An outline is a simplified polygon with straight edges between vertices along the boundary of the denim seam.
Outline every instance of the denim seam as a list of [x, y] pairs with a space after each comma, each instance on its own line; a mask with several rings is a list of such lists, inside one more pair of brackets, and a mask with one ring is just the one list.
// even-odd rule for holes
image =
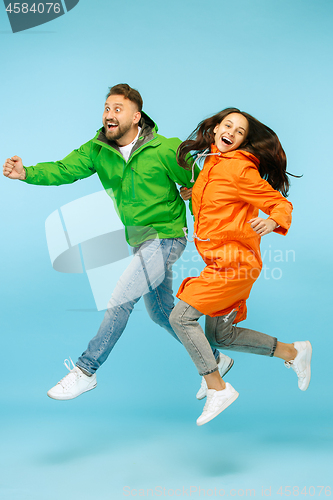
[[112, 330], [117, 319], [121, 308], [121, 306], [118, 306], [117, 309], [116, 313], [114, 314], [114, 318], [112, 323], [110, 326], [107, 337], [107, 339], [106, 341], [106, 335], [101, 343], [101, 347], [97, 352], [96, 358], [95, 356], [94, 358], [96, 362], [98, 356], [106, 349], [102, 349], [102, 347], [105, 347], [108, 343], [112, 334], [111, 331]]
[[219, 369], [217, 368], [214, 369], [204, 373], [199, 373], [200, 376], [205, 376], [215, 372]]
[[273, 357], [277, 346], [277, 338], [274, 338], [274, 344], [271, 351], [270, 356], [271, 357]]
[[[149, 258], [150, 259], [144, 260], [145, 265], [146, 264], [148, 264], [155, 255], [158, 249], [162, 246], [164, 239], [160, 240], [159, 239], [159, 244], [156, 248], [152, 254]], [[140, 252], [141, 252], [141, 248], [137, 251]]]
[[[127, 299], [127, 293], [139, 276], [152, 259], [154, 259], [158, 250], [165, 245], [166, 240], [170, 239], [162, 238], [164, 239], [159, 239], [158, 244], [149, 258], [145, 260], [141, 266], [124, 287], [121, 296], [117, 301], [118, 305], [111, 307], [114, 309], [113, 316], [113, 321], [108, 326], [107, 332], [105, 334], [103, 339], [100, 344], [100, 347], [92, 358], [93, 361], [87, 360], [86, 364], [82, 364], [82, 368], [90, 372], [89, 369], [93, 368], [94, 364], [97, 360], [105, 351], [105, 349], [108, 345], [113, 334], [114, 327], [121, 313], [122, 307], [122, 303], [118, 304], [121, 300], [125, 303], [133, 301]], [[164, 263], [164, 273], [165, 273], [168, 261], [177, 244], [182, 244], [172, 237], [172, 244], [170, 247], [170, 251]], [[169, 317], [163, 309], [159, 294], [155, 293], [158, 303], [160, 309], [165, 318], [169, 321]], [[140, 245], [138, 252], [141, 250]], [[139, 257], [142, 256], [142, 252], [138, 257]], [[185, 250], [186, 245], [183, 244]], [[141, 295], [138, 300], [143, 296]], [[118, 341], [119, 337], [115, 340]]]
[[[127, 291], [131, 288], [132, 284], [136, 281], [138, 275], [139, 275], [143, 268], [143, 265], [141, 270], [141, 268], [139, 268], [135, 274], [124, 289], [122, 296], [126, 295]], [[161, 241], [163, 241], [164, 240], [159, 240], [160, 242], [158, 246], [149, 259], [144, 261], [145, 265], [146, 263], [147, 265], [154, 256], [156, 252], [161, 245]], [[124, 303], [130, 302], [127, 300]]]
[[[122, 307], [121, 304], [118, 305], [114, 307], [117, 309], [114, 313], [113, 321], [112, 322], [109, 326], [107, 336], [106, 334], [101, 344], [101, 346], [94, 357], [94, 360], [97, 361], [97, 359], [104, 350], [105, 346], [107, 346], [112, 335], [112, 331], [117, 320]], [[139, 269], [135, 274], [126, 287], [123, 292], [122, 297], [124, 297], [131, 286], [136, 279], [138, 275], [141, 271], [141, 269]], [[128, 299], [125, 303], [129, 302]]]
[[[106, 334], [101, 344], [100, 349], [96, 353], [93, 359], [96, 363], [97, 360], [104, 351], [110, 340], [114, 326], [118, 318], [121, 309], [121, 305], [115, 306], [117, 310], [114, 314], [113, 321], [109, 326], [107, 336]], [[140, 267], [124, 289], [123, 292], [122, 297], [126, 296], [127, 291], [131, 288], [137, 277], [143, 270], [143, 265], [141, 269]], [[152, 254], [148, 260], [144, 260], [144, 264], [148, 264], [153, 257], [155, 256], [156, 252], [160, 247], [162, 245], [164, 240], [159, 240], [159, 244]], [[138, 252], [141, 250], [139, 248]], [[91, 364], [88, 365], [91, 366]]]
[[[193, 306], [188, 305], [187, 306], [183, 312], [180, 316], [180, 321], [179, 319], [180, 324], [182, 327], [185, 334], [190, 342], [197, 352], [199, 358], [202, 358], [200, 359], [201, 363], [206, 367], [207, 370], [207, 366], [201, 353], [196, 346], [189, 335], [187, 333], [182, 321], [183, 318], [188, 309]], [[217, 367], [215, 370], [212, 371], [216, 371]]]
[[76, 364], [77, 368], [78, 367], [83, 370], [84, 370], [88, 373], [92, 375], [95, 373], [93, 372], [92, 374], [89, 370], [88, 371], [86, 367], [78, 363], [80, 362], [77, 362]]
[[[262, 346], [258, 346], [243, 344], [236, 344], [236, 347], [240, 347], [245, 348], [251, 349], [254, 351], [261, 351], [260, 353], [261, 355], [263, 350], [264, 350], [268, 353], [262, 355], [272, 356], [274, 353], [276, 347], [276, 343], [275, 346], [271, 350], [267, 347]], [[223, 348], [227, 349], [234, 350], [233, 347], [235, 347], [234, 343], [229, 344], [229, 345], [217, 342], [217, 346]], [[253, 354], [257, 354], [257, 352], [253, 352]]]
[[[231, 343], [227, 344], [225, 342], [225, 336], [222, 340], [215, 337], [216, 345], [222, 348], [227, 349], [233, 350], [234, 347], [246, 348], [251, 349], [253, 354], [258, 354], [272, 357], [275, 351], [277, 343], [277, 339], [273, 337], [274, 343], [272, 349], [268, 346], [260, 345], [261, 346], [250, 345], [243, 343], [239, 343], [235, 344], [234, 340], [238, 337], [231, 332]], [[232, 328], [235, 328], [235, 325], [232, 325]], [[228, 340], [230, 339], [229, 335]]]
[[174, 239], [173, 238], [172, 244], [170, 248], [169, 254], [168, 255], [165, 261], [165, 266], [169, 265], [168, 264], [168, 261], [173, 250], [174, 249], [176, 240]]
[[158, 289], [156, 288], [150, 293], [154, 293], [156, 297], [157, 302], [160, 310], [167, 320], [169, 320], [169, 316], [165, 311], [163, 307], [163, 305], [160, 299], [160, 294], [159, 296]]
[[[165, 244], [165, 241], [169, 238], [164, 238], [160, 240], [159, 239], [159, 244], [157, 248], [155, 249], [153, 253], [150, 257], [149, 259], [144, 261], [145, 264], [149, 264], [149, 263], [154, 256], [155, 256], [156, 252], [159, 248]], [[176, 242], [176, 238], [172, 238], [173, 241], [168, 255], [166, 259], [165, 258], [164, 270], [165, 270], [168, 264], [168, 261], [173, 250]], [[126, 290], [126, 292], [128, 288], [127, 286]], [[184, 249], [186, 247], [185, 245]], [[139, 249], [138, 252], [140, 251]]]
[[[166, 313], [162, 305], [159, 294], [157, 288], [155, 288], [154, 291], [156, 295], [157, 301], [159, 305], [163, 315], [165, 316], [165, 318], [169, 320], [169, 316]], [[175, 246], [176, 240], [177, 239], [173, 239], [172, 245], [171, 245], [169, 253], [166, 259], [165, 260], [165, 271], [169, 263], [168, 262], [169, 258], [172, 253]], [[163, 242], [164, 244], [164, 239]]]
[[170, 256], [173, 252], [175, 246], [176, 248], [176, 243], [178, 243], [184, 247], [181, 251], [180, 255], [177, 255], [177, 253], [175, 253], [177, 257], [177, 259], [170, 265], [173, 265], [181, 256], [186, 248], [186, 244], [181, 243], [183, 242], [177, 241], [180, 239], [174, 238], [173, 241], [171, 248], [170, 246], [170, 251], [168, 256], [166, 260], [166, 266], [170, 264], [168, 261], [170, 257]]

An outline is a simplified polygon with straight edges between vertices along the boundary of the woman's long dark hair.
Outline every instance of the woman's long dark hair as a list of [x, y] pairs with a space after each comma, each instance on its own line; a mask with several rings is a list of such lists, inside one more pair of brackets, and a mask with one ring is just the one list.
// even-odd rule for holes
[[247, 119], [249, 126], [248, 133], [245, 140], [238, 149], [249, 152], [256, 156], [260, 161], [259, 170], [260, 175], [263, 179], [267, 180], [272, 187], [281, 192], [283, 196], [287, 196], [290, 184], [286, 170], [286, 155], [275, 132], [247, 113], [243, 112], [236, 108], [227, 108], [218, 113], [213, 116], [202, 121], [192, 133], [186, 141], [182, 142], [177, 151], [177, 160], [179, 165], [186, 169], [191, 169], [188, 161], [195, 157], [200, 153], [211, 147], [215, 140], [214, 129], [226, 116], [232, 113], [238, 113], [242, 115]]

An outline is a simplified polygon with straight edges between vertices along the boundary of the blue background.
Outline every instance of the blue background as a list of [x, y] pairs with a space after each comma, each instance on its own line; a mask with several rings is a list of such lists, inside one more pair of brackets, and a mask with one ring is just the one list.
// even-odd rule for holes
[[[185, 350], [148, 319], [143, 303], [139, 302], [123, 336], [98, 375], [98, 389], [70, 402], [57, 402], [46, 397], [46, 391], [67, 372], [61, 361], [70, 355], [75, 361], [99, 326], [103, 313], [97, 313], [86, 275], [60, 274], [51, 269], [43, 226], [50, 213], [73, 200], [102, 189], [97, 176], [70, 186], [54, 187], [30, 186], [4, 178], [0, 179], [1, 198], [1, 441], [2, 445], [0, 490], [3, 500], [57, 500], [64, 497], [115, 499], [152, 494], [169, 497], [183, 486], [194, 499], [204, 497], [203, 490], [223, 489], [231, 496], [244, 496], [250, 487], [261, 497], [263, 487], [270, 498], [279, 498], [279, 486], [311, 487], [332, 486], [332, 368], [331, 305], [332, 247], [331, 184], [333, 3], [329, 0], [150, 1], [81, 0], [73, 10], [48, 24], [12, 35], [4, 7], [0, 6], [1, 80], [1, 153], [3, 160], [17, 153], [27, 165], [59, 159], [94, 136], [100, 124], [107, 87], [123, 81], [140, 90], [144, 99], [144, 110], [158, 123], [160, 134], [185, 138], [201, 119], [230, 105], [247, 111], [277, 131], [287, 154], [289, 171], [304, 177], [292, 180], [290, 199], [294, 205], [293, 225], [286, 239], [273, 233], [262, 240], [266, 266], [281, 269], [282, 279], [260, 278], [252, 291], [246, 325], [278, 337], [280, 341], [311, 340], [314, 349], [312, 382], [306, 394], [298, 390], [295, 373], [285, 369], [281, 360], [234, 353], [235, 366], [227, 377], [241, 395], [235, 404], [208, 425], [198, 429], [194, 423], [204, 404], [194, 399], [200, 380]], [[275, 263], [268, 252], [293, 250], [296, 259]]]

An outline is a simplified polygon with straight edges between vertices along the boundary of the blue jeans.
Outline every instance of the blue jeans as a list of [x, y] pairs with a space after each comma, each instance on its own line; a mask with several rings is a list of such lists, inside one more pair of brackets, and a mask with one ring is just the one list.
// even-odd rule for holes
[[[172, 286], [172, 266], [182, 254], [186, 245], [186, 238], [176, 238], [172, 239], [154, 239], [146, 241], [139, 246], [133, 248], [134, 257], [130, 264], [120, 278], [109, 301], [107, 310], [96, 336], [90, 341], [86, 350], [79, 358], [76, 365], [92, 375], [105, 361], [124, 330], [134, 306], [139, 300], [143, 296], [147, 311], [153, 321], [167, 330], [175, 339], [179, 340], [172, 328], [169, 321], [169, 317], [174, 306], [174, 300]], [[219, 358], [219, 351], [214, 348], [213, 352], [215, 359]]]

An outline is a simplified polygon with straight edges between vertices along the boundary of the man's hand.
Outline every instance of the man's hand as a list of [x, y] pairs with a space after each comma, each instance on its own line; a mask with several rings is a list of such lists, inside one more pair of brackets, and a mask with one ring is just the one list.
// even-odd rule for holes
[[25, 168], [24, 170], [22, 160], [21, 158], [17, 156], [13, 156], [12, 158], [8, 158], [5, 162], [3, 166], [3, 175], [9, 178], [13, 179], [17, 179], [24, 180], [26, 177]]
[[258, 235], [263, 236], [273, 231], [278, 225], [273, 219], [267, 218], [269, 219], [264, 219], [259, 217], [251, 219], [247, 222], [250, 223], [250, 224], [252, 228]]
[[190, 200], [190, 199], [192, 195], [192, 188], [181, 187], [180, 191], [180, 195], [184, 201]]

